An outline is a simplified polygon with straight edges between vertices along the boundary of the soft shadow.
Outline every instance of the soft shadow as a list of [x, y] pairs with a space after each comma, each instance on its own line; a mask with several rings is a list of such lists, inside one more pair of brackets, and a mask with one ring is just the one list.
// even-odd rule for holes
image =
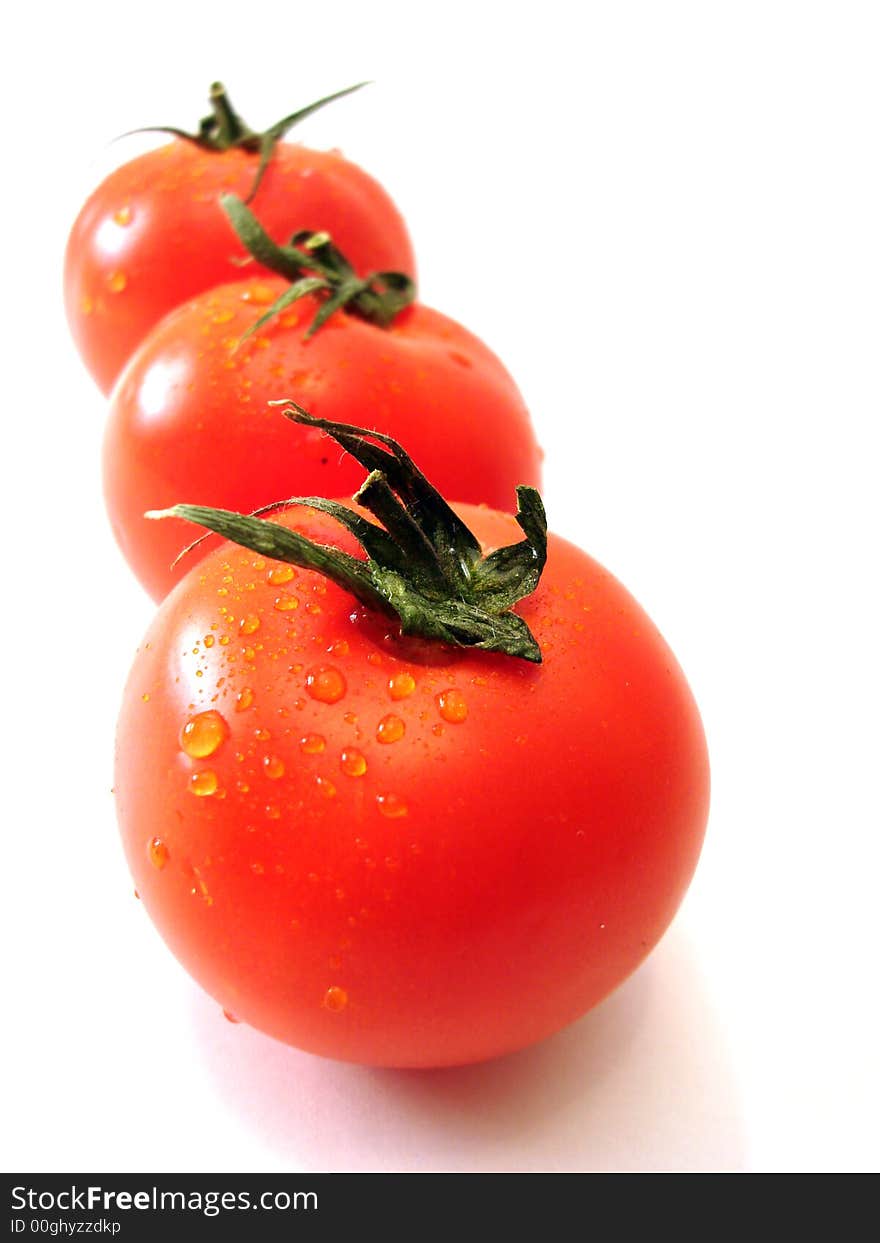
[[207, 1065], [223, 1097], [281, 1161], [308, 1171], [469, 1171], [736, 1170], [744, 1168], [744, 1144], [740, 1114], [725, 1042], [708, 1000], [694, 957], [682, 934], [673, 930], [638, 973], [601, 1006], [570, 1028], [533, 1048], [478, 1066], [432, 1071], [374, 1070], [331, 1062], [292, 1050], [248, 1028], [226, 1024], [211, 1001], [196, 993], [194, 1020]]

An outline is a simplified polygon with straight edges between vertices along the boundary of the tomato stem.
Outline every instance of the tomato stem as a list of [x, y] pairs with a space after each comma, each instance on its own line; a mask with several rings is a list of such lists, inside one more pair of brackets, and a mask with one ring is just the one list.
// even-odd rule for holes
[[[147, 518], [177, 517], [202, 526], [264, 556], [318, 571], [355, 596], [363, 605], [397, 619], [402, 634], [438, 640], [454, 646], [500, 652], [535, 663], [542, 662], [540, 647], [522, 617], [512, 611], [513, 605], [536, 589], [546, 560], [547, 526], [543, 504], [536, 488], [518, 486], [516, 520], [526, 538], [484, 556], [475, 536], [394, 439], [374, 431], [313, 417], [292, 401], [273, 402], [293, 422], [325, 431], [370, 473], [353, 499], [379, 522], [374, 522], [338, 502], [316, 497], [294, 497], [246, 515], [195, 505], [180, 504], [166, 510], [148, 512]], [[322, 545], [265, 518], [268, 513], [292, 506], [307, 506], [333, 517], [357, 539], [366, 555], [365, 561], [327, 545]]]
[[415, 282], [406, 274], [392, 271], [372, 273], [365, 277], [358, 277], [351, 265], [326, 233], [314, 233], [309, 230], [298, 231], [287, 245], [279, 245], [266, 232], [251, 210], [234, 194], [221, 195], [220, 203], [236, 234], [250, 255], [264, 267], [291, 282], [291, 286], [250, 327], [240, 340], [245, 340], [292, 303], [310, 294], [321, 295], [321, 304], [305, 336], [312, 337], [337, 310], [342, 310], [383, 328], [387, 328], [401, 311], [414, 300], [416, 293]]
[[237, 147], [253, 153], [258, 153], [260, 157], [256, 173], [245, 202], [251, 202], [256, 195], [277, 144], [292, 128], [317, 110], [362, 88], [369, 83], [361, 82], [322, 98], [288, 115], [262, 132], [251, 129], [233, 108], [223, 84], [215, 81], [210, 87], [209, 98], [211, 112], [200, 120], [197, 131], [191, 133], [181, 128], [169, 126], [149, 126], [130, 131], [125, 134], [151, 132], [164, 133], [196, 145], [206, 151], [221, 152]]

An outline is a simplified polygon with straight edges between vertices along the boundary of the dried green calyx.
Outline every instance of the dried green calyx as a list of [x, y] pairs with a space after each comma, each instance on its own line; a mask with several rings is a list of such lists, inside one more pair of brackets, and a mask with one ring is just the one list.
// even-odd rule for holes
[[[542, 662], [540, 647], [523, 619], [511, 610], [514, 604], [535, 590], [547, 558], [547, 526], [543, 504], [536, 488], [518, 486], [516, 519], [525, 539], [484, 556], [476, 538], [396, 441], [381, 433], [312, 417], [292, 402], [283, 402], [283, 413], [295, 422], [324, 430], [370, 473], [353, 499], [375, 517], [381, 525], [337, 502], [315, 497], [296, 497], [265, 508], [250, 516], [186, 503], [146, 515], [151, 518], [176, 517], [192, 522], [262, 555], [318, 571], [354, 595], [364, 605], [399, 620], [401, 633], [441, 641], [454, 646], [500, 652], [536, 663]], [[258, 516], [296, 504], [327, 512], [354, 536], [367, 554], [363, 561], [334, 547], [313, 542], [298, 533]]]

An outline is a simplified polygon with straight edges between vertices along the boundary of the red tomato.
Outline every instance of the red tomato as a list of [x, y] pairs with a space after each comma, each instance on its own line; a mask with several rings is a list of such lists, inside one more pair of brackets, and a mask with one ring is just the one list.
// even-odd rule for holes
[[[226, 544], [209, 554], [164, 602], [140, 650], [128, 682], [118, 732], [115, 790], [125, 851], [143, 903], [174, 954], [229, 1014], [301, 1049], [344, 1060], [391, 1066], [437, 1066], [482, 1060], [537, 1041], [584, 1014], [635, 969], [667, 927], [694, 872], [709, 802], [707, 758], [698, 712], [676, 661], [645, 613], [614, 578], [575, 546], [551, 535], [547, 565], [536, 591], [516, 607], [543, 648], [544, 664], [385, 636], [388, 625], [353, 607], [351, 595], [316, 575]], [[463, 505], [456, 507], [486, 549], [513, 542], [521, 535], [511, 516]], [[323, 514], [294, 508], [277, 521], [349, 551], [354, 544]]]
[[104, 451], [105, 496], [114, 533], [135, 574], [154, 598], [160, 600], [192, 564], [186, 560], [171, 570], [175, 555], [192, 539], [192, 529], [182, 522], [148, 523], [143, 512], [187, 501], [247, 512], [284, 497], [351, 494], [364, 477], [360, 467], [317, 431], [292, 426], [267, 402], [291, 397], [322, 418], [372, 426], [403, 441], [430, 479], [445, 493], [500, 509], [511, 504], [516, 484], [538, 484], [541, 457], [522, 396], [500, 361], [478, 338], [444, 315], [420, 304], [407, 307], [386, 330], [339, 311], [312, 337], [305, 336], [320, 304], [312, 295], [296, 303], [236, 349], [237, 341], [288, 285], [281, 278], [251, 279], [206, 292], [166, 317], [136, 351], [113, 393]]
[[[257, 172], [260, 156], [237, 147], [222, 151], [206, 151], [182, 139], [135, 158], [111, 174], [89, 198], [73, 227], [66, 251], [64, 283], [65, 304], [72, 335], [89, 371], [103, 391], [108, 392], [134, 349], [164, 315], [201, 291], [240, 277], [244, 252], [217, 203], [221, 193], [230, 192], [246, 198]], [[318, 152], [293, 143], [278, 144], [252, 203], [267, 232], [282, 242], [301, 229], [327, 230], [358, 271], [395, 270], [414, 275], [415, 262], [409, 237], [401, 215], [381, 185], [336, 151]]]

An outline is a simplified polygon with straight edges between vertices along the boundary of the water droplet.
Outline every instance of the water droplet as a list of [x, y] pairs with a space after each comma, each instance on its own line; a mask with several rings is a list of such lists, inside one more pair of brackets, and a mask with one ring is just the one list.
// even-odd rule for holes
[[412, 694], [416, 687], [416, 680], [410, 673], [403, 671], [395, 674], [389, 679], [388, 686], [389, 694], [392, 700], [400, 700], [405, 698]]
[[340, 758], [340, 766], [345, 774], [352, 777], [358, 777], [363, 776], [367, 769], [367, 761], [363, 754], [355, 748], [350, 748], [342, 751]]
[[234, 311], [228, 308], [219, 310], [211, 317], [211, 322], [214, 324], [221, 325], [230, 322], [234, 317]]
[[281, 813], [280, 809], [277, 805], [269, 804], [264, 808], [266, 817], [272, 820], [276, 820], [280, 819]]
[[260, 626], [260, 618], [254, 614], [248, 614], [241, 619], [239, 623], [239, 630], [241, 634], [248, 635], [253, 634]]
[[435, 698], [439, 713], [444, 720], [450, 723], [461, 723], [466, 719], [468, 712], [466, 701], [460, 691], [454, 688], [450, 688], [438, 694]]
[[254, 691], [249, 687], [243, 687], [236, 697], [235, 711], [238, 713], [245, 711], [250, 707], [254, 699]]
[[216, 791], [218, 787], [218, 780], [216, 774], [211, 770], [205, 770], [192, 774], [190, 778], [189, 789], [192, 794], [201, 797], [213, 795]]
[[376, 737], [379, 742], [385, 744], [393, 743], [401, 739], [405, 733], [405, 724], [402, 719], [393, 714], [388, 714], [379, 721], [376, 732]]
[[144, 692], [141, 697], [143, 702], [149, 702], [150, 698], [149, 692]]
[[253, 732], [255, 738], [259, 741], [269, 741], [271, 738], [271, 734], [269, 730], [261, 726], [257, 727]]
[[279, 564], [271, 568], [266, 575], [267, 580], [270, 584], [279, 585], [289, 582], [296, 576], [296, 571], [290, 564]]
[[149, 859], [153, 866], [158, 870], [162, 870], [168, 862], [169, 852], [167, 845], [158, 837], [154, 837], [148, 842], [147, 851]]
[[299, 605], [299, 600], [293, 594], [286, 592], [282, 592], [274, 599], [274, 606], [275, 610], [283, 612], [298, 609]]
[[330, 986], [324, 996], [323, 1003], [324, 1007], [333, 1012], [339, 1012], [345, 1009], [348, 1003], [348, 994], [343, 988], [336, 986]]
[[131, 222], [132, 218], [132, 212], [130, 206], [124, 205], [115, 212], [113, 216], [114, 223], [126, 228]]
[[126, 288], [127, 282], [127, 278], [124, 272], [120, 271], [114, 271], [107, 276], [107, 285], [110, 291], [114, 293], [121, 293]]
[[345, 656], [349, 654], [350, 646], [346, 640], [342, 639], [331, 643], [327, 649], [328, 653], [339, 656]]
[[393, 793], [377, 795], [376, 800], [377, 806], [380, 813], [387, 818], [393, 819], [405, 817], [408, 813], [408, 807], [405, 801], [397, 795]]
[[300, 749], [306, 754], [319, 754], [323, 752], [326, 744], [323, 736], [316, 734], [307, 734], [300, 739]]
[[206, 634], [203, 638], [203, 643], [206, 648], [210, 648], [214, 646], [215, 640], [214, 636], [211, 634]]
[[309, 672], [306, 678], [306, 688], [309, 695], [314, 699], [323, 703], [334, 703], [342, 699], [346, 692], [347, 686], [344, 676], [332, 666], [323, 666]]
[[241, 293], [241, 300], [258, 305], [270, 305], [276, 299], [272, 289], [265, 285], [255, 285]]
[[280, 779], [284, 775], [285, 769], [283, 761], [278, 757], [274, 755], [268, 755], [263, 757], [262, 763], [264, 775], [268, 778], [274, 780]]
[[84, 295], [81, 300], [80, 307], [82, 314], [87, 316], [92, 314], [94, 310], [94, 301], [90, 296]]
[[205, 758], [215, 753], [228, 736], [229, 730], [224, 717], [214, 709], [196, 714], [188, 719], [181, 730], [179, 737], [180, 749], [190, 757], [198, 759]]
[[317, 785], [322, 795], [326, 798], [332, 798], [336, 796], [336, 788], [332, 781], [322, 775], [318, 775], [315, 779]]

